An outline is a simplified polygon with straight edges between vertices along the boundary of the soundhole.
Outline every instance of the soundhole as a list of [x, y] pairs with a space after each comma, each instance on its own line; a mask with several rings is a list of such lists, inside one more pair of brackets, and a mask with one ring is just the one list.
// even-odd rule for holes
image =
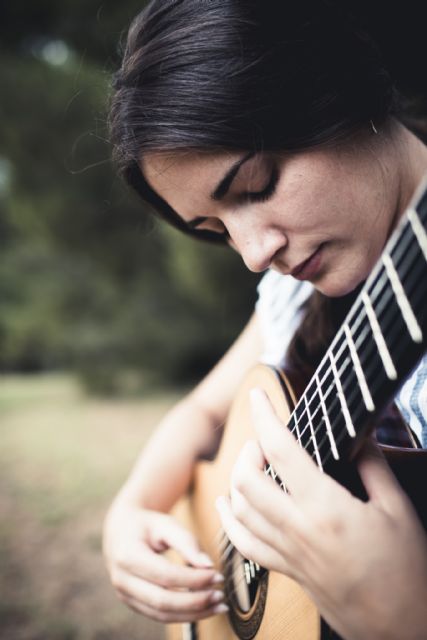
[[261, 624], [264, 612], [268, 583], [268, 572], [257, 564], [243, 557], [237, 550], [233, 549], [225, 567], [225, 591], [227, 602], [229, 606], [229, 615], [234, 631], [241, 640], [249, 640], [255, 636]]

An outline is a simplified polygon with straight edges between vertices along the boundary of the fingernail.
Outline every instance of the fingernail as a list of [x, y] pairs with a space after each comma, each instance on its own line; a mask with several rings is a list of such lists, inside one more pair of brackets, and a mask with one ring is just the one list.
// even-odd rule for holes
[[227, 605], [223, 603], [220, 604], [215, 606], [212, 611], [213, 611], [214, 614], [218, 614], [225, 613], [229, 611], [229, 609]]
[[213, 562], [206, 553], [198, 553], [197, 557], [199, 562], [206, 567], [213, 567]]
[[217, 572], [218, 573], [215, 573], [211, 581], [212, 583], [216, 584], [224, 582], [225, 579], [223, 575]]
[[212, 593], [210, 597], [210, 602], [213, 603], [217, 603], [223, 600], [224, 598], [224, 593], [221, 591], [217, 590]]

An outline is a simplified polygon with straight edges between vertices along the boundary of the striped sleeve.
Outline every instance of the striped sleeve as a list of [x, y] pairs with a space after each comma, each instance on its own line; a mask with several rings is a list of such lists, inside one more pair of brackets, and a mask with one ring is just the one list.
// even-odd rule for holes
[[425, 354], [418, 366], [405, 382], [396, 398], [396, 402], [401, 412], [407, 423], [418, 437], [424, 448], [427, 448], [427, 354]]

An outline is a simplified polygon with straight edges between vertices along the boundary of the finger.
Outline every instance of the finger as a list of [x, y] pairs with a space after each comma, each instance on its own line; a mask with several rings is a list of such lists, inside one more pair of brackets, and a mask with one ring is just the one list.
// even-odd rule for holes
[[274, 568], [290, 575], [290, 570], [287, 564], [279, 553], [257, 537], [236, 519], [232, 511], [230, 501], [226, 498], [222, 496], [216, 500], [216, 505], [221, 521], [223, 527], [230, 541], [241, 554], [246, 558], [253, 561], [266, 568]]
[[185, 588], [194, 590], [205, 589], [212, 585], [223, 581], [224, 577], [213, 569], [207, 569], [192, 567], [176, 564], [164, 556], [154, 552], [146, 545], [142, 544], [127, 557], [126, 562], [122, 562], [121, 566], [135, 576], [156, 584], [165, 588]]
[[277, 416], [268, 398], [262, 389], [256, 388], [251, 390], [251, 405], [253, 422], [264, 456], [272, 466], [294, 498], [298, 500], [304, 500], [309, 496], [312, 500], [313, 493], [321, 481], [328, 482], [328, 477], [320, 473], [318, 468], [307, 452], [300, 447], [291, 433]]
[[202, 611], [170, 612], [165, 612], [159, 611], [131, 597], [123, 596], [119, 599], [136, 612], [163, 623], [188, 623], [193, 622], [210, 617], [214, 615], [225, 613], [228, 611], [228, 607], [223, 603], [214, 605]]
[[118, 574], [114, 578], [114, 586], [118, 592], [128, 598], [132, 598], [136, 601], [141, 603], [157, 611], [164, 613], [199, 612], [209, 609], [223, 601], [224, 595], [222, 591], [213, 589], [197, 591], [177, 591], [166, 589], [144, 580], [123, 572]]
[[242, 494], [232, 489], [230, 497], [231, 510], [236, 520], [258, 540], [277, 552], [283, 558], [288, 562], [295, 556], [296, 551], [296, 547], [293, 541], [295, 537], [292, 532], [289, 536], [289, 529], [282, 525], [280, 527], [273, 525], [257, 510], [253, 508]]
[[[248, 527], [261, 539], [271, 544], [277, 537], [277, 530], [287, 535], [294, 530], [299, 530], [302, 524], [301, 512], [294, 502], [277, 484], [273, 479], [264, 473], [264, 457], [258, 443], [254, 441], [248, 441], [245, 445], [238, 457], [231, 478], [231, 492], [233, 513], [240, 521]], [[260, 519], [256, 518], [256, 514], [260, 515]], [[250, 509], [250, 514], [245, 512]]]
[[401, 503], [403, 491], [399, 483], [378, 446], [372, 439], [368, 439], [364, 444], [359, 454], [357, 462], [360, 475], [367, 492], [370, 499], [380, 505], [384, 508], [393, 510], [397, 502]]
[[182, 526], [173, 518], [159, 513], [158, 520], [158, 526], [154, 528], [154, 532], [150, 531], [150, 543], [155, 549], [160, 543], [177, 551], [188, 563], [195, 567], [204, 568], [213, 568], [213, 561], [207, 554], [201, 551], [197, 540], [193, 534]]

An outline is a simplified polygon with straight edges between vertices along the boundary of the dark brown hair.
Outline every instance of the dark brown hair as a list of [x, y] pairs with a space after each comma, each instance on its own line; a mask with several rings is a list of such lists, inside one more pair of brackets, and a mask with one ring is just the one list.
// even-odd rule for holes
[[[373, 121], [376, 127], [398, 111], [397, 94], [376, 45], [345, 10], [343, 0], [302, 0], [289, 2], [280, 0], [152, 0], [131, 24], [121, 67], [114, 76], [110, 113], [110, 128], [115, 160], [123, 177], [159, 214], [184, 232], [204, 239], [222, 241], [222, 237], [208, 231], [189, 230], [176, 213], [146, 182], [139, 165], [143, 153], [181, 150], [211, 153], [216, 151], [267, 152], [297, 151], [339, 144]], [[289, 353], [294, 364], [313, 368], [323, 353], [335, 330], [336, 321], [345, 315], [351, 296], [340, 301], [330, 301], [316, 293], [307, 305], [304, 320], [291, 345]]]
[[133, 22], [129, 30], [121, 67], [114, 76], [109, 119], [115, 161], [122, 176], [160, 215], [185, 232], [207, 239], [219, 239], [212, 232], [190, 231], [166, 202], [150, 188], [140, 170], [139, 164], [142, 154], [149, 152], [189, 150], [211, 153], [217, 151], [268, 152], [295, 151], [339, 143], [373, 121], [378, 126], [397, 109], [396, 92], [375, 44], [342, 8], [342, 1], [314, 0], [285, 1], [277, 0], [152, 0]]

